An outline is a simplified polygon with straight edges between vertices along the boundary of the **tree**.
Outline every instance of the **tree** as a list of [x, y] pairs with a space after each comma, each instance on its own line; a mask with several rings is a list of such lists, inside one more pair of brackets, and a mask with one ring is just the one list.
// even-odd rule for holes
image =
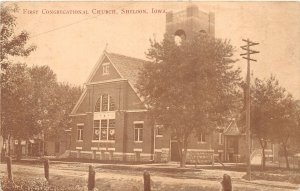
[[[287, 147], [288, 141], [292, 135], [296, 132], [297, 125], [295, 103], [291, 95], [287, 93], [285, 89], [279, 85], [278, 81], [273, 75], [268, 79], [261, 80], [256, 78], [253, 87], [252, 85], [251, 120], [251, 133], [258, 138], [260, 145], [262, 149], [262, 169], [266, 168], [265, 167], [265, 150], [267, 146], [268, 141], [272, 141], [281, 143], [285, 152], [286, 160], [287, 158]], [[288, 160], [287, 163], [288, 166]]]
[[[4, 135], [5, 139], [9, 139], [12, 137], [20, 143], [23, 140], [31, 139], [38, 134], [41, 139], [46, 134], [46, 138], [51, 137], [57, 137], [61, 131], [67, 128], [70, 122], [69, 114], [77, 99], [81, 93], [81, 88], [64, 83], [58, 83], [54, 72], [47, 66], [38, 66], [28, 67], [24, 64], [9, 64], [6, 70], [6, 73], [2, 76], [3, 100], [3, 113], [2, 117], [3, 121], [3, 128], [1, 133]], [[19, 149], [18, 151], [18, 160], [21, 157]], [[40, 142], [44, 144], [43, 138]]]
[[[18, 8], [15, 4], [1, 3], [0, 14], [0, 27], [1, 25], [0, 45], [1, 49], [0, 54], [0, 80], [2, 79], [2, 73], [8, 66], [11, 62], [9, 56], [13, 57], [16, 56], [28, 56], [32, 52], [37, 48], [35, 46], [31, 46], [25, 47], [29, 37], [29, 35], [26, 31], [22, 31], [20, 34], [16, 35], [14, 30], [16, 26], [16, 18], [13, 14], [17, 12]], [[6, 131], [1, 128], [3, 128], [2, 115], [2, 108], [0, 106], [0, 126], [1, 134]], [[0, 81], [0, 105], [2, 106], [2, 92], [3, 85], [2, 81]], [[0, 148], [0, 152], [2, 152], [2, 148]], [[10, 124], [13, 126], [15, 124]]]
[[29, 138], [29, 137], [36, 132], [36, 129], [32, 128], [34, 125], [32, 119], [34, 114], [32, 109], [33, 101], [32, 103], [33, 93], [33, 87], [31, 81], [31, 79], [25, 64], [13, 64], [7, 66], [6, 73], [1, 76], [2, 86], [2, 99], [3, 101], [1, 106], [2, 108], [2, 122], [3, 128], [1, 129], [1, 133], [4, 137], [4, 138], [9, 140], [12, 136], [20, 145], [21, 139]]
[[55, 94], [55, 90], [57, 83], [56, 75], [54, 73], [50, 68], [49, 66], [33, 66], [29, 68], [28, 68], [34, 89], [33, 90], [33, 99], [34, 105], [31, 106], [34, 107], [35, 114], [34, 117], [35, 117], [34, 121], [36, 121], [36, 126], [41, 129], [41, 131], [45, 129], [45, 127], [50, 125], [51, 123], [50, 122], [53, 117], [55, 112], [56, 112]]
[[54, 101], [55, 99], [56, 111], [54, 114], [54, 117], [52, 121], [52, 125], [47, 129], [46, 134], [46, 139], [58, 139], [60, 134], [63, 133], [61, 132], [70, 128], [71, 121], [71, 117], [68, 115], [70, 114], [78, 99], [82, 92], [82, 88], [81, 88], [77, 86], [73, 86], [67, 83], [58, 83], [55, 87], [54, 94], [55, 92]]
[[16, 18], [14, 15], [14, 13], [18, 12], [18, 6], [14, 4], [2, 3], [1, 6], [1, 11], [0, 15], [1, 17], [0, 22], [1, 26], [1, 30], [0, 47], [1, 45], [0, 57], [1, 69], [5, 68], [10, 63], [9, 58], [9, 56], [27, 56], [33, 51], [37, 48], [33, 45], [26, 47], [27, 42], [29, 38], [29, 36], [28, 32], [24, 31], [17, 35], [15, 33], [16, 22]]
[[218, 125], [222, 116], [227, 115], [238, 92], [237, 88], [240, 81], [240, 69], [234, 69], [232, 65], [235, 61], [229, 58], [233, 53], [234, 49], [230, 44], [230, 42], [212, 38], [206, 35], [198, 34], [188, 40], [181, 41], [180, 45], [176, 44], [172, 37], [165, 35], [164, 40], [160, 43], [154, 40], [150, 40], [151, 46], [147, 53], [147, 57], [152, 61], [143, 68], [140, 74], [137, 87], [140, 93], [144, 98], [157, 123], [164, 125], [165, 128], [169, 128], [178, 142], [179, 152], [181, 159], [180, 166], [185, 166], [188, 143], [192, 134], [198, 135], [209, 132]]
[[299, 115], [297, 108], [297, 104], [293, 99], [292, 95], [288, 94], [285, 94], [278, 104], [276, 110], [274, 110], [274, 116], [272, 119], [272, 131], [275, 132], [273, 135], [272, 139], [276, 142], [280, 143], [283, 149], [284, 156], [285, 156], [287, 170], [288, 169], [290, 168], [288, 158], [289, 154], [289, 149], [291, 139], [299, 140], [300, 136]]

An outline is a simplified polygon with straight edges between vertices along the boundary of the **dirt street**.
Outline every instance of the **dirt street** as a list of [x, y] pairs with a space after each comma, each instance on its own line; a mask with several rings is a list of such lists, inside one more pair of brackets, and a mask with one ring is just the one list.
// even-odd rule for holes
[[[209, 169], [202, 169], [199, 167], [196, 169], [180, 169], [175, 166], [161, 165], [116, 165], [100, 164], [94, 163], [96, 174], [96, 187], [98, 190], [127, 191], [136, 191], [143, 190], [143, 172], [147, 168], [151, 175], [152, 190], [177, 191], [184, 190], [188, 191], [215, 190], [219, 190], [221, 178], [224, 173], [229, 174], [232, 178], [234, 190], [273, 190], [297, 190], [300, 186], [286, 182], [256, 180], [249, 182], [243, 179], [244, 172], [240, 172]], [[81, 186], [86, 185], [88, 172], [89, 163], [67, 163], [55, 162], [50, 164], [50, 183], [57, 185], [68, 185], [72, 186], [77, 185]], [[39, 178], [43, 177], [44, 170], [42, 164], [13, 164], [13, 173], [15, 177], [20, 176], [22, 177]], [[6, 164], [0, 164], [0, 177], [6, 176]]]

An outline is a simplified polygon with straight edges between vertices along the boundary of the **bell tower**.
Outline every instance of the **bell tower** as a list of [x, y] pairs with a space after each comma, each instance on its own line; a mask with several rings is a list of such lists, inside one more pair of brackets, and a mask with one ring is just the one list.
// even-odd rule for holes
[[199, 10], [198, 6], [194, 5], [190, 5], [184, 10], [177, 12], [168, 12], [166, 15], [166, 33], [170, 35], [174, 35], [174, 37], [179, 37], [182, 39], [187, 39], [199, 32], [202, 32], [210, 35], [214, 37], [215, 35], [215, 18], [214, 13], [209, 12], [209, 13]]

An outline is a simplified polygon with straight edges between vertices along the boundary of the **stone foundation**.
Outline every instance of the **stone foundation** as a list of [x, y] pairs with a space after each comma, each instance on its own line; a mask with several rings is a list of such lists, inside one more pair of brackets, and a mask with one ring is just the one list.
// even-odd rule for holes
[[202, 164], [211, 163], [214, 152], [213, 150], [189, 150], [188, 148], [187, 154], [187, 158], [186, 162], [188, 163], [197, 164]]
[[161, 161], [159, 162], [168, 162], [170, 159], [170, 150], [168, 149], [161, 149]]
[[71, 151], [69, 157], [72, 158], [77, 158], [77, 151]]
[[[196, 150], [190, 149], [188, 149], [187, 154], [187, 158], [186, 162], [188, 163], [195, 164], [200, 164], [211, 163], [212, 161], [212, 156], [214, 152], [213, 150], [202, 150], [194, 149]], [[156, 149], [154, 157], [154, 161], [159, 163], [168, 162], [169, 162], [171, 157], [170, 154], [170, 150], [166, 148], [164, 149]]]
[[[79, 158], [90, 159], [101, 160], [110, 161], [108, 160], [117, 161], [127, 161], [144, 162], [148, 162], [152, 161], [152, 155], [150, 154], [140, 152], [130, 153], [125, 153], [110, 151], [82, 151], [76, 150], [78, 151], [71, 151], [69, 157], [72, 158]], [[187, 163], [196, 164], [204, 164], [211, 163], [212, 161], [213, 150], [206, 150], [188, 149], [187, 156]], [[170, 160], [170, 150], [166, 148], [164, 149], [157, 149], [155, 152], [154, 157], [154, 161], [160, 163], [169, 162]]]
[[93, 155], [91, 151], [90, 153], [83, 151], [78, 152], [80, 153], [79, 156], [79, 158], [90, 159], [94, 158], [93, 157]]
[[77, 158], [90, 159], [101, 160], [110, 161], [108, 160], [117, 161], [127, 161], [146, 162], [150, 162], [152, 159], [152, 155], [150, 154], [140, 152], [130, 153], [123, 153], [111, 151], [71, 151], [69, 157], [72, 158]]

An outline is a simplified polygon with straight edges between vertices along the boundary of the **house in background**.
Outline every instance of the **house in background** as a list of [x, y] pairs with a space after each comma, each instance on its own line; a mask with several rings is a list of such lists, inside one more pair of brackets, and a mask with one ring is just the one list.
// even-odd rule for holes
[[60, 157], [60, 158], [65, 156], [65, 155], [69, 153], [71, 141], [71, 131], [72, 130], [68, 129], [67, 130], [61, 129], [59, 133], [55, 134], [57, 135], [53, 137], [47, 137], [44, 144], [45, 150], [45, 156], [51, 156]]

